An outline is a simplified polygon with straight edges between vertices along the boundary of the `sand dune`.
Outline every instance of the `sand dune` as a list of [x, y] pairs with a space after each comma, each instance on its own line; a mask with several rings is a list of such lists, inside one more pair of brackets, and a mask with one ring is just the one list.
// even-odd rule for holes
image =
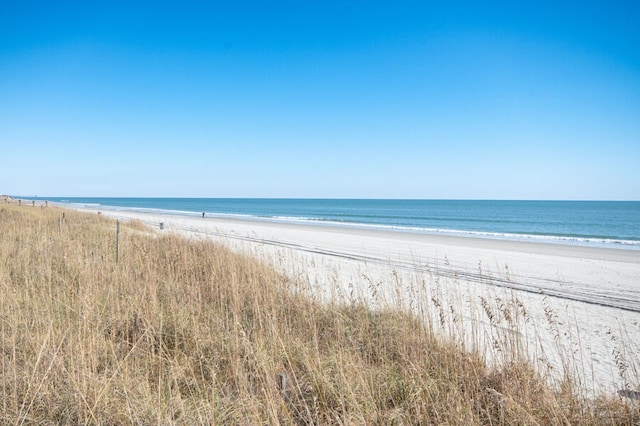
[[[173, 231], [198, 238], [212, 238], [230, 247], [270, 262], [292, 277], [303, 277], [308, 280], [310, 293], [319, 300], [327, 301], [339, 299], [369, 303], [373, 307], [389, 304], [405, 306], [436, 324], [443, 333], [456, 336], [470, 345], [470, 349], [482, 351], [490, 361], [502, 355], [491, 351], [491, 340], [511, 333], [520, 337], [527, 354], [544, 369], [552, 380], [560, 380], [567, 373], [583, 383], [585, 389], [612, 392], [621, 389], [638, 389], [640, 338], [640, 251], [434, 235], [306, 224], [215, 218], [204, 218], [106, 210], [101, 213], [124, 220], [138, 219], [158, 229], [161, 222], [165, 232]], [[495, 319], [490, 312], [489, 302], [498, 309], [508, 303], [520, 313], [521, 319], [515, 323], [505, 311], [505, 318]]]

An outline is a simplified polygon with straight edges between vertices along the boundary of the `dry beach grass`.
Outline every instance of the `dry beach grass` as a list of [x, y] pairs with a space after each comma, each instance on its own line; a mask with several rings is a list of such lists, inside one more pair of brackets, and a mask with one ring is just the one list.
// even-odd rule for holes
[[[308, 283], [282, 275], [271, 267], [207, 241], [196, 241], [169, 234], [160, 235], [138, 222], [121, 223], [116, 264], [116, 222], [98, 215], [58, 209], [6, 204], [0, 207], [0, 334], [1, 343], [0, 424], [484, 424], [639, 424], [640, 413], [635, 400], [609, 395], [587, 400], [569, 380], [556, 389], [519, 356], [519, 344], [512, 335], [495, 336], [495, 343], [505, 362], [492, 368], [478, 356], [463, 350], [462, 344], [435, 336], [431, 327], [392, 303], [372, 309], [356, 299], [351, 303], [319, 303], [307, 294]], [[520, 307], [515, 299], [501, 306], [488, 299], [478, 308], [479, 315], [517, 321]]]

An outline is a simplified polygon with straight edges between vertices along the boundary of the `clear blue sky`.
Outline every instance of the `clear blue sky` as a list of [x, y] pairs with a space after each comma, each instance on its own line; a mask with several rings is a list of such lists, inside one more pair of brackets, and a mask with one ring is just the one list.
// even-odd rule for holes
[[138, 2], [96, 1], [62, 2], [1, 1], [0, 12], [0, 193], [30, 196], [340, 197], [510, 199], [640, 199], [640, 2], [611, 0], [594, 2], [530, 1], [480, 2], [323, 1], [313, 2]]

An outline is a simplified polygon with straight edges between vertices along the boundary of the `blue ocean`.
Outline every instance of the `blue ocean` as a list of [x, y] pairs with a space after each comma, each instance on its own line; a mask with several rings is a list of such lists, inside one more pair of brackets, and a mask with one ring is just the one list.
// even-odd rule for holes
[[236, 199], [200, 198], [87, 198], [49, 197], [41, 198], [54, 202], [91, 207], [166, 213], [199, 216], [205, 211], [207, 217], [230, 217], [271, 221], [302, 222], [338, 226], [375, 228], [405, 232], [413, 232], [562, 243], [567, 244], [593, 245], [640, 250], [640, 202], [634, 201], [499, 201], [477, 200], [401, 200], [379, 199]]

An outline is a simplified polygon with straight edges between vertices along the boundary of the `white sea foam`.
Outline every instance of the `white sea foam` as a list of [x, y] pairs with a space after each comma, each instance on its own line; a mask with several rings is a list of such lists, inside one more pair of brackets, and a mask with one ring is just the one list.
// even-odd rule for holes
[[[460, 230], [443, 228], [429, 228], [393, 225], [335, 221], [315, 218], [279, 216], [269, 218], [245, 215], [252, 219], [277, 222], [313, 224], [336, 227], [379, 230], [454, 236], [520, 241], [544, 242], [564, 244], [571, 244], [591, 246], [640, 249], [640, 241], [606, 238], [548, 235], [507, 233], [483, 231]], [[237, 215], [227, 215], [227, 217], [240, 217]]]

